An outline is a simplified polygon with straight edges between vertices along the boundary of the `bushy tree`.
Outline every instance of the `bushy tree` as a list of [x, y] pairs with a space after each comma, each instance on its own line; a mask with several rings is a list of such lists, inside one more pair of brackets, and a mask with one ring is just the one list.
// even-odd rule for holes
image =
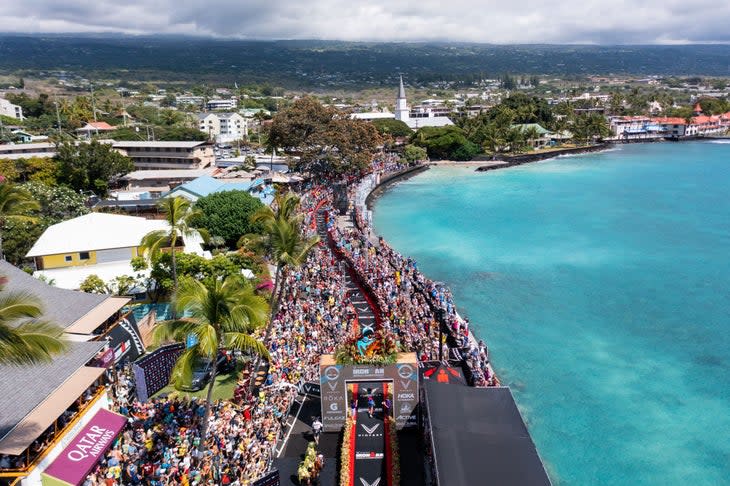
[[412, 140], [413, 143], [426, 149], [429, 157], [433, 159], [456, 160], [463, 161], [470, 160], [481, 151], [478, 146], [466, 138], [462, 129], [455, 126], [447, 126], [445, 127], [425, 127], [420, 129], [414, 136]]
[[7, 220], [2, 228], [4, 239], [3, 244], [6, 260], [15, 265], [21, 265], [27, 253], [38, 238], [48, 227], [68, 219], [80, 216], [89, 212], [88, 208], [85, 204], [86, 200], [85, 196], [65, 186], [50, 186], [37, 182], [28, 182], [19, 186], [29, 194], [31, 198], [39, 204], [37, 208], [27, 212], [28, 216], [32, 217], [32, 221], [28, 220]]
[[413, 163], [426, 160], [428, 156], [426, 149], [412, 144], [410, 144], [405, 146], [403, 153], [404, 159], [409, 163]]
[[400, 120], [390, 119], [377, 119], [372, 121], [372, 123], [378, 130], [381, 134], [393, 137], [408, 137], [413, 134], [413, 130], [404, 122]]
[[269, 149], [280, 149], [289, 154], [300, 156], [295, 169], [323, 177], [334, 177], [344, 174], [359, 172], [367, 167], [382, 141], [375, 126], [368, 122], [352, 119], [348, 113], [341, 112], [331, 107], [326, 107], [313, 97], [305, 97], [296, 101], [289, 107], [281, 111], [274, 117], [268, 136]]
[[194, 226], [206, 229], [211, 236], [220, 236], [224, 239], [228, 248], [235, 248], [237, 242], [242, 235], [261, 232], [261, 225], [249, 221], [250, 216], [264, 206], [260, 201], [245, 191], [235, 190], [214, 193], [199, 199], [195, 206], [202, 212], [201, 216], [193, 221]]
[[77, 146], [71, 143], [64, 143], [59, 146], [58, 151], [54, 159], [58, 163], [59, 171], [59, 180], [76, 190], [91, 191], [100, 196], [106, 195], [109, 183], [113, 178], [121, 176], [135, 169], [131, 159], [119, 153], [109, 144], [93, 141], [89, 143], [82, 143]]

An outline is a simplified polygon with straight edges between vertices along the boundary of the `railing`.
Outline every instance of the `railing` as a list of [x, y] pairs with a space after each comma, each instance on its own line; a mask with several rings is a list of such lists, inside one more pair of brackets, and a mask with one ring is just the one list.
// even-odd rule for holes
[[64, 437], [80, 420], [89, 409], [107, 392], [106, 387], [100, 386], [94, 395], [87, 403], [83, 405], [72, 419], [60, 430], [55, 432], [55, 436], [53, 440], [34, 457], [30, 458], [30, 448], [26, 449], [26, 466], [23, 468], [17, 468], [0, 470], [0, 478], [17, 478], [9, 485], [14, 485], [25, 476], [29, 474], [32, 469], [36, 467], [55, 446], [59, 444]]

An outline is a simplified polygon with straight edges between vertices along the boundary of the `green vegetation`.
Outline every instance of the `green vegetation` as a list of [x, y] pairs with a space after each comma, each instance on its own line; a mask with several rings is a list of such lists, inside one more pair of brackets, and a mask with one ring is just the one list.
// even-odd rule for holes
[[377, 128], [381, 135], [395, 137], [408, 137], [413, 134], [413, 130], [404, 122], [400, 120], [390, 119], [377, 119], [372, 121], [372, 124]]
[[291, 106], [281, 111], [274, 117], [269, 134], [268, 143], [270, 148], [282, 149], [285, 153], [301, 157], [294, 168], [299, 171], [313, 174], [321, 178], [328, 178], [360, 172], [367, 167], [382, 141], [375, 126], [367, 122], [350, 118], [349, 114], [340, 112], [333, 107], [326, 107], [313, 97], [305, 97], [295, 101]]
[[29, 194], [31, 199], [39, 203], [37, 207], [27, 208], [24, 214], [29, 219], [6, 219], [4, 223], [0, 228], [4, 237], [2, 242], [5, 259], [18, 267], [25, 261], [25, 256], [40, 235], [50, 226], [71, 218], [87, 214], [90, 210], [84, 205], [87, 197], [65, 186], [53, 186], [39, 182], [29, 182], [18, 186]]
[[10, 182], [0, 182], [0, 259], [4, 258], [3, 253], [3, 235], [2, 231], [7, 223], [13, 224], [34, 223], [38, 220], [31, 213], [39, 209], [40, 207], [39, 203], [33, 199], [30, 193], [24, 189]]
[[[199, 217], [201, 213], [199, 209], [194, 209], [189, 200], [181, 197], [169, 198], [161, 199], [159, 206], [161, 212], [165, 215], [165, 219], [169, 226], [167, 230], [152, 231], [143, 237], [140, 247], [140, 252], [151, 259], [159, 258], [164, 249], [169, 249], [171, 256], [172, 289], [176, 291], [178, 283], [176, 260], [179, 240], [193, 237], [197, 231], [193, 226], [193, 220]], [[207, 233], [203, 230], [197, 230], [203, 238], [207, 238]]]
[[223, 238], [228, 248], [235, 248], [240, 236], [251, 233], [257, 233], [261, 231], [261, 225], [250, 221], [250, 217], [264, 206], [259, 199], [252, 196], [247, 191], [235, 190], [214, 193], [199, 199], [195, 205], [198, 215], [191, 221], [194, 226], [205, 229], [211, 235]]
[[[171, 382], [177, 390], [190, 385], [194, 368], [201, 358], [216, 362], [220, 350], [237, 350], [268, 358], [269, 354], [265, 344], [251, 335], [266, 323], [267, 307], [266, 300], [257, 295], [251, 283], [239, 276], [231, 276], [223, 280], [217, 279], [205, 284], [191, 278], [183, 279], [175, 297], [174, 305], [177, 315], [186, 314], [185, 318], [162, 322], [156, 325], [153, 331], [153, 340], [158, 343], [169, 341], [185, 342], [190, 335], [195, 336], [195, 344], [187, 348], [178, 359], [172, 371]], [[217, 370], [214, 364], [206, 396], [206, 411], [200, 426], [200, 452], [205, 446], [209, 418]]]
[[[240, 375], [243, 370], [244, 364], [238, 361], [235, 370], [229, 373], [224, 373], [216, 375], [211, 398], [214, 402], [218, 400], [232, 400], [238, 381]], [[204, 388], [197, 391], [181, 391], [176, 389], [174, 385], [168, 385], [155, 394], [153, 397], [169, 396], [177, 396], [189, 399], [194, 397], [202, 399], [207, 397], [207, 389]]]
[[464, 161], [470, 160], [480, 152], [480, 147], [466, 138], [464, 131], [460, 127], [454, 126], [448, 126], [446, 127], [426, 127], [419, 129], [412, 139], [412, 143], [425, 149], [431, 159], [438, 159]]
[[54, 159], [58, 165], [58, 181], [78, 191], [90, 191], [100, 196], [105, 196], [108, 191], [109, 183], [113, 178], [121, 176], [135, 169], [132, 160], [116, 151], [109, 144], [93, 141], [89, 143], [82, 143], [77, 145], [67, 142], [60, 145]]
[[25, 365], [48, 361], [55, 355], [63, 351], [67, 347], [62, 337], [63, 330], [49, 323], [42, 318], [43, 313], [40, 302], [36, 297], [24, 292], [10, 292], [4, 290], [5, 278], [1, 276], [0, 281], [0, 364], [12, 364]]

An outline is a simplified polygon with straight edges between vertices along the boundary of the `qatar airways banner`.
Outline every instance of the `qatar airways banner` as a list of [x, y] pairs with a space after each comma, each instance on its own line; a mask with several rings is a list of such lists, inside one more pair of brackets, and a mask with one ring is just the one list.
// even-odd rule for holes
[[43, 473], [43, 485], [70, 485], [77, 486], [81, 484], [92, 469], [110, 447], [116, 437], [125, 425], [128, 418], [105, 409], [100, 409]]

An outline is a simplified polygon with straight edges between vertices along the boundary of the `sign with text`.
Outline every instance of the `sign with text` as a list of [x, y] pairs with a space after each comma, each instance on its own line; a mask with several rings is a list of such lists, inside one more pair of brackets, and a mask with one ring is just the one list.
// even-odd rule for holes
[[78, 485], [82, 483], [89, 472], [102, 457], [126, 423], [128, 418], [105, 409], [100, 409], [74, 438], [63, 451], [43, 473], [44, 479], [44, 484], [65, 484]]
[[347, 391], [347, 384], [360, 381], [367, 382], [387, 381], [390, 390], [392, 386], [392, 408], [397, 428], [412, 426], [417, 423], [414, 419], [419, 401], [418, 382], [418, 365], [415, 353], [400, 353], [397, 363], [390, 365], [337, 365], [331, 355], [322, 356], [320, 360], [320, 385], [322, 420], [325, 431], [338, 431], [344, 426], [349, 410]]

